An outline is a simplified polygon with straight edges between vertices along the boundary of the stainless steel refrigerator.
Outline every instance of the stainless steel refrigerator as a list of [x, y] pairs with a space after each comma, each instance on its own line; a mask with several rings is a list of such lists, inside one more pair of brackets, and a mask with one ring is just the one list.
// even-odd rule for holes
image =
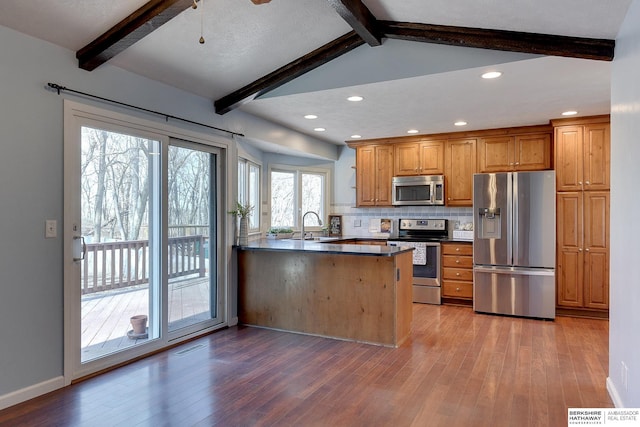
[[475, 174], [473, 191], [474, 233], [473, 255], [474, 267], [474, 310], [479, 312], [549, 319], [555, 319], [555, 233], [555, 171], [480, 174]]

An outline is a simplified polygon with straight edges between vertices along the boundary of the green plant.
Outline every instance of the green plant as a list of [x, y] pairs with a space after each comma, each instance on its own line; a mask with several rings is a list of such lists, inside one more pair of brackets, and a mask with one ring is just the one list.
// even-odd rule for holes
[[239, 202], [236, 203], [236, 207], [235, 209], [228, 212], [228, 213], [233, 215], [237, 217], [244, 218], [248, 217], [251, 213], [253, 211], [254, 207], [248, 203], [244, 205], [243, 205]]
[[293, 229], [292, 228], [284, 227], [272, 227], [268, 229], [268, 234], [290, 233], [293, 233]]

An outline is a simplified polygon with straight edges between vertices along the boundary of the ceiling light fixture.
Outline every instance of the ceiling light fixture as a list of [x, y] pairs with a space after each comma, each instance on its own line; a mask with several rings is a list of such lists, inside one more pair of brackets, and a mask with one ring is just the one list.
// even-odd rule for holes
[[577, 111], [572, 110], [568, 111], [562, 112], [562, 115], [565, 116], [569, 116], [576, 115], [577, 113]]
[[467, 124], [467, 122], [465, 121], [457, 121], [453, 124], [456, 126], [466, 126]]
[[312, 114], [308, 114], [303, 117], [306, 119], [316, 119], [319, 117], [316, 115]]
[[409, 134], [416, 134], [420, 131], [416, 129], [411, 129], [406, 132]]
[[353, 136], [352, 134], [350, 138], [353, 139], [358, 139], [362, 138], [362, 136], [358, 134], [354, 134]]
[[496, 71], [491, 71], [483, 74], [480, 76], [484, 79], [494, 79], [500, 77], [502, 74], [502, 72]]
[[318, 127], [314, 128], [314, 131], [318, 132], [322, 132], [326, 131], [326, 129], [322, 127]]
[[351, 96], [346, 99], [349, 101], [354, 102], [358, 102], [363, 100], [364, 98], [361, 96]]

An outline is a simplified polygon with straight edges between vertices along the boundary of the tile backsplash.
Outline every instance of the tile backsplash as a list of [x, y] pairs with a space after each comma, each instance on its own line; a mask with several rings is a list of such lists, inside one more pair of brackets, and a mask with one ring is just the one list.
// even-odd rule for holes
[[392, 234], [397, 234], [398, 220], [401, 218], [406, 218], [445, 219], [449, 220], [449, 227], [453, 229], [468, 229], [472, 227], [473, 219], [473, 211], [471, 207], [465, 208], [433, 207], [406, 206], [402, 207], [360, 208], [356, 208], [349, 204], [333, 204], [331, 207], [331, 215], [342, 215], [342, 232], [344, 236], [365, 237], [387, 236], [380, 233], [374, 233], [369, 231], [370, 219], [387, 218], [392, 219]]

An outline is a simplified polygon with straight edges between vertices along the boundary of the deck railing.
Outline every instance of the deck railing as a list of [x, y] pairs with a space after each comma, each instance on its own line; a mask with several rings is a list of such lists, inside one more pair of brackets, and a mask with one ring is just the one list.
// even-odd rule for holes
[[[86, 245], [86, 254], [82, 263], [82, 294], [87, 294], [149, 283], [149, 240], [136, 240], [134, 241], [124, 241], [97, 243], [90, 243]], [[193, 236], [171, 237], [168, 240], [168, 272], [169, 278], [198, 274], [199, 277], [204, 277], [206, 268], [205, 257], [205, 238], [202, 234]]]

